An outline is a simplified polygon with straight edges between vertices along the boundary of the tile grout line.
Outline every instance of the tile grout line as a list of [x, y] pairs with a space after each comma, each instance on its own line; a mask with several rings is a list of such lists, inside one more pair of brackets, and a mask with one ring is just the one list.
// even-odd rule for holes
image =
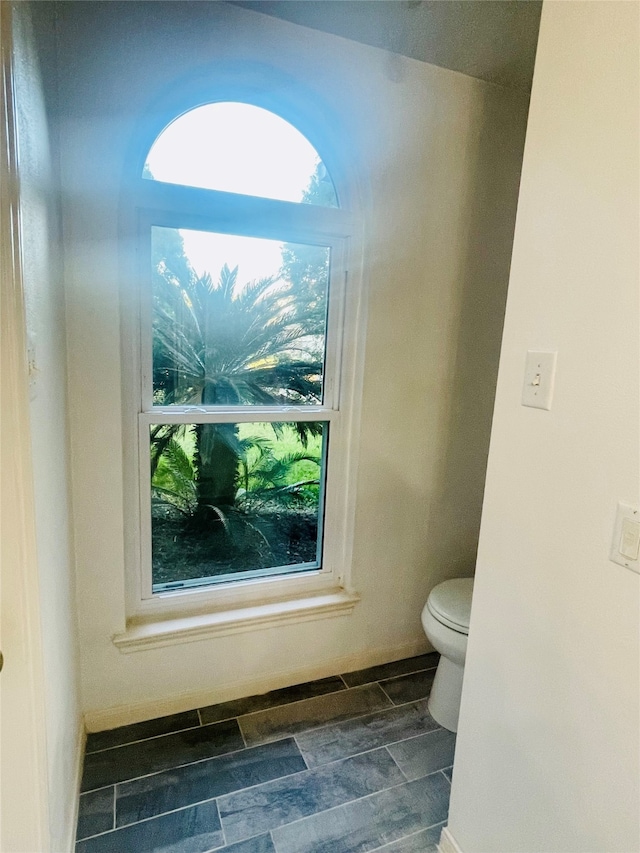
[[[374, 749], [368, 750], [349, 756], [345, 756], [323, 765], [319, 765], [316, 767], [309, 767], [301, 752], [302, 759], [305, 764], [305, 769], [279, 776], [239, 788], [231, 790], [222, 794], [200, 800], [162, 812], [140, 820], [131, 822], [115, 828], [120, 829], [151, 820], [155, 818], [183, 810], [215, 800], [218, 808], [218, 813], [222, 824], [222, 817], [219, 811], [218, 801], [223, 798], [241, 793], [247, 791], [272, 783], [287, 779], [290, 779], [300, 774], [307, 772], [311, 772], [320, 768], [325, 769], [333, 764], [337, 764], [360, 756], [379, 751], [383, 751], [384, 747], [375, 747]], [[97, 835], [105, 834], [112, 830], [108, 830], [103, 833], [98, 833]], [[436, 775], [434, 774], [440, 771], [434, 771], [430, 774], [425, 775]], [[416, 781], [414, 780], [408, 780], [405, 776], [406, 781]], [[398, 784], [404, 784], [404, 782], [399, 782]], [[393, 787], [397, 786], [389, 786]], [[384, 790], [388, 789], [380, 789]]]
[[164, 811], [143, 819], [124, 824], [116, 829], [121, 829], [173, 813], [203, 804], [215, 800], [217, 806], [217, 801], [225, 797], [256, 788], [269, 783], [291, 778], [302, 773], [307, 772], [313, 768], [304, 767], [305, 769], [279, 776], [239, 788], [231, 790], [221, 794], [192, 802], [175, 808]]
[[[247, 742], [247, 739], [244, 732], [240, 721], [240, 717], [236, 717], [235, 720], [239, 730], [242, 740], [244, 744], [244, 748], [246, 749], [250, 748]], [[286, 738], [281, 738], [282, 741]], [[255, 746], [261, 746], [259, 744]]]
[[[294, 735], [293, 738], [294, 741], [298, 750], [307, 770], [311, 769], [305, 757], [298, 741], [296, 735]], [[284, 778], [286, 777], [281, 777]]]
[[239, 753], [246, 749], [255, 749], [289, 739], [293, 739], [308, 769], [328, 765], [344, 759], [353, 757], [369, 752], [441, 730], [441, 725], [430, 730], [371, 748], [315, 765], [310, 766], [297, 739], [299, 735], [323, 730], [333, 725], [339, 725], [371, 715], [381, 713], [386, 713], [405, 706], [425, 701], [424, 698], [399, 705], [394, 705], [371, 712], [324, 725], [303, 730], [294, 734], [288, 733], [279, 738], [250, 745], [247, 744], [238, 719], [238, 727], [245, 746], [212, 756], [178, 764], [159, 770], [92, 788], [81, 792], [81, 796], [109, 787], [119, 785], [123, 785], [143, 779], [186, 767]]
[[[269, 744], [258, 744], [252, 747], [243, 746], [229, 751], [183, 763], [172, 765], [168, 767], [148, 773], [99, 786], [98, 788], [89, 789], [81, 792], [81, 796], [112, 786], [125, 785], [146, 778], [169, 772], [193, 765], [221, 758], [226, 758], [236, 753], [240, 753], [248, 749], [258, 748]], [[270, 742], [271, 745], [282, 740], [286, 740], [292, 736], [287, 736], [275, 741]]]
[[311, 696], [263, 708], [259, 708], [252, 711], [248, 711], [243, 714], [238, 714], [208, 723], [203, 722], [203, 725], [210, 725], [221, 722], [227, 722], [233, 719], [238, 719], [260, 713], [264, 713], [269, 711], [273, 711], [293, 705], [298, 703], [315, 699], [320, 699], [327, 696], [345, 693], [349, 689], [347, 686], [346, 690], [342, 688], [325, 693], [319, 694], [316, 696]]
[[[232, 719], [236, 719], [242, 716], [248, 716], [252, 714], [275, 710], [290, 705], [300, 702], [345, 692], [345, 688], [340, 688], [315, 695], [289, 701], [284, 701], [280, 703], [249, 711], [243, 714], [238, 714], [222, 718], [213, 722], [223, 722]], [[341, 676], [331, 676], [341, 680], [347, 689], [351, 689]], [[228, 703], [224, 702], [216, 705], [206, 706], [199, 710], [204, 710], [209, 707], [214, 708]], [[291, 685], [291, 688], [302, 686], [299, 684]], [[242, 701], [242, 699], [237, 700], [230, 700], [231, 702]], [[315, 683], [313, 682], [303, 682], [302, 685], [308, 683]], [[290, 688], [280, 688], [278, 689], [285, 690]], [[256, 694], [260, 696], [269, 694]], [[248, 699], [253, 697], [244, 697]], [[207, 726], [207, 723], [202, 724]]]
[[438, 664], [432, 666], [424, 667], [420, 669], [410, 672], [395, 676], [390, 676], [379, 680], [380, 682], [385, 681], [393, 681], [413, 675], [429, 672], [433, 670], [437, 669]]
[[[303, 699], [298, 699], [291, 702], [287, 702], [248, 712], [244, 714], [226, 717], [208, 723], [204, 722], [200, 708], [189, 709], [183, 713], [196, 712], [198, 717], [198, 724], [194, 726], [188, 726], [159, 734], [128, 741], [99, 749], [86, 751], [85, 755], [90, 755], [99, 753], [150, 740], [155, 740], [159, 738], [181, 733], [186, 731], [190, 731], [202, 727], [228, 721], [235, 719], [239, 720], [243, 716], [247, 716], [265, 711], [273, 710], [300, 702], [340, 693], [376, 684], [381, 687], [386, 696], [392, 701], [382, 686], [380, 681], [388, 681], [407, 676], [429, 671], [438, 667], [430, 667], [409, 672], [375, 681], [368, 681], [358, 685], [350, 686], [346, 681], [343, 675], [335, 676], [343, 682], [345, 688], [331, 691]], [[119, 728], [106, 730], [107, 731], [117, 731]], [[146, 720], [142, 723], [149, 722], [151, 720]], [[153, 719], [162, 719], [162, 717], [158, 717]], [[215, 705], [205, 707], [216, 707]], [[100, 734], [99, 731], [94, 734]], [[134, 723], [132, 725], [138, 725]]]
[[239, 720], [246, 717], [251, 717], [281, 708], [298, 705], [304, 702], [310, 702], [316, 700], [323, 699], [329, 696], [345, 695], [351, 692], [357, 691], [364, 687], [370, 687], [377, 684], [376, 682], [372, 682], [365, 685], [359, 685], [358, 687], [342, 689], [318, 696], [309, 697], [291, 702], [284, 705], [249, 712], [238, 716], [237, 719]]
[[224, 828], [218, 802], [218, 798], [215, 798], [216, 812], [220, 826], [220, 830], [222, 835], [223, 843], [223, 848], [228, 846], [227, 841], [227, 837]]
[[[213, 725], [217, 722], [226, 722], [232, 719], [236, 719], [242, 731], [240, 720], [244, 718], [313, 700], [333, 695], [341, 695], [364, 687], [377, 686], [391, 705], [385, 708], [381, 708], [376, 711], [368, 711], [337, 722], [346, 722], [351, 719], [357, 719], [372, 713], [377, 713], [417, 702], [426, 700], [428, 696], [411, 699], [405, 702], [395, 703], [385, 690], [380, 681], [373, 681], [351, 687], [344, 680], [343, 676], [339, 676], [346, 685], [346, 689], [341, 689], [322, 694], [318, 696], [308, 697], [279, 705], [248, 712], [244, 714], [209, 723], [203, 723], [203, 725]], [[438, 665], [382, 680], [388, 681], [403, 677], [431, 671], [436, 669]], [[303, 730], [295, 734], [327, 727], [337, 723], [333, 721], [322, 725]], [[276, 741], [267, 740], [251, 745], [253, 746], [262, 745]], [[296, 736], [290, 733], [283, 736]]]
[[[377, 682], [380, 687], [395, 707], [400, 707], [415, 701], [421, 701], [421, 699], [428, 699], [432, 684], [429, 688], [429, 693], [425, 696], [420, 698], [403, 701], [395, 701], [385, 689], [383, 682]], [[438, 667], [432, 667], [434, 668], [419, 671], [416, 673], [409, 673], [412, 675], [424, 673], [428, 673], [434, 671]], [[398, 680], [398, 679], [404, 677], [402, 676], [382, 680], [386, 683]]]
[[[356, 687], [364, 686], [368, 684], [380, 683], [382, 681], [388, 681], [402, 678], [424, 672], [427, 672], [433, 669], [437, 669], [438, 663], [432, 666], [422, 666], [417, 669], [398, 674], [396, 675], [386, 676], [370, 681], [366, 681], [361, 684], [350, 686], [342, 674], [340, 677], [345, 681], [350, 690]], [[346, 673], [348, 677], [351, 673]]]
[[[427, 735], [432, 734], [439, 731], [446, 731], [443, 727], [437, 726], [436, 728], [426, 731], [422, 732], [417, 735], [412, 735], [408, 737], [399, 739], [399, 740], [388, 742], [390, 743], [383, 745], [387, 748], [403, 742], [412, 740]], [[430, 773], [425, 775], [431, 775]], [[439, 771], [433, 771], [436, 772], [441, 772]]]
[[[328, 728], [333, 725], [337, 726], [351, 721], [361, 719], [366, 716], [371, 716], [378, 714], [386, 713], [414, 704], [416, 705], [421, 702], [426, 702], [428, 697], [415, 700], [398, 705], [394, 705], [371, 712], [343, 720], [335, 721], [322, 726], [312, 728], [296, 733], [298, 735], [306, 734], [308, 732], [316, 732]], [[402, 738], [399, 740], [407, 740], [426, 734], [442, 729], [444, 728], [437, 723], [435, 728], [422, 732], [418, 735], [412, 735], [406, 738]], [[389, 744], [382, 744], [381, 746], [392, 745], [398, 741], [393, 741]]]
[[[438, 775], [442, 772], [438, 770], [427, 774], [414, 780], [404, 780], [398, 783], [347, 801], [343, 803], [333, 806], [327, 809], [322, 809], [278, 826], [269, 831], [271, 833], [282, 827], [289, 827], [313, 817], [333, 811], [373, 797], [393, 790], [429, 777]], [[250, 836], [246, 839], [240, 839], [233, 843], [241, 843], [254, 836]], [[442, 821], [437, 821], [430, 826], [436, 825]], [[423, 827], [420, 831], [431, 827]]]
[[203, 727], [229, 721], [234, 718], [227, 719], [208, 724], [200, 724], [144, 738], [140, 738], [136, 740], [129, 741], [100, 749], [85, 752], [85, 756], [101, 754], [113, 750], [121, 749], [135, 744], [142, 743], [184, 733], [190, 731], [195, 731]]
[[412, 699], [392, 705], [397, 708], [398, 708], [414, 703], [428, 700], [430, 695], [430, 691], [426, 696], [420, 698]]
[[[84, 841], [112, 834], [115, 832], [121, 831], [137, 825], [148, 823], [151, 821], [192, 808], [212, 802], [217, 801], [217, 797], [212, 797], [207, 799], [169, 810], [140, 820], [114, 827], [113, 829], [91, 835], [81, 839]], [[221, 828], [222, 830], [222, 823], [220, 818]], [[222, 848], [213, 848], [217, 850]]]
[[[375, 751], [378, 749], [387, 749], [392, 746], [440, 731], [446, 731], [443, 727], [439, 726], [436, 728], [414, 735], [374, 747], [355, 753], [337, 758], [327, 762], [311, 765], [308, 769], [314, 769], [328, 766], [333, 763], [350, 758], [353, 758], [366, 753]], [[441, 772], [440, 769], [431, 773]], [[303, 757], [302, 748], [299, 747]], [[428, 776], [433, 774], [424, 774]]]
[[[119, 827], [115, 825], [115, 801], [114, 804], [114, 828], [79, 840], [84, 841], [104, 835], [110, 834], [116, 831], [123, 830], [141, 823], [147, 823], [157, 818], [159, 818], [182, 811], [214, 801], [216, 802], [216, 809], [222, 833], [225, 840], [223, 847], [217, 847], [212, 849], [211, 853], [215, 850], [223, 850], [226, 845], [226, 834], [224, 831], [224, 825], [219, 806], [219, 800], [226, 796], [230, 796], [256, 788], [268, 784], [290, 778], [302, 773], [328, 767], [332, 764], [337, 764], [359, 756], [378, 751], [385, 750], [389, 755], [403, 777], [403, 781], [399, 782], [395, 784], [347, 801], [327, 809], [321, 809], [303, 817], [280, 825], [281, 826], [287, 826], [291, 824], [314, 816], [323, 812], [347, 806], [352, 803], [360, 801], [379, 794], [428, 777], [442, 774], [451, 788], [451, 782], [445, 774], [443, 769], [436, 770], [414, 779], [409, 779], [399, 766], [385, 745], [348, 756], [344, 756], [322, 765], [317, 765], [313, 767], [308, 767], [306, 760], [301, 752], [301, 756], [308, 770], [302, 770], [262, 782], [247, 786], [213, 797], [184, 805], [140, 820], [125, 824]], [[238, 841], [232, 843], [243, 843], [264, 833], [261, 832], [256, 835], [246, 838], [242, 838]], [[272, 830], [267, 830], [271, 837], [275, 848], [275, 840], [272, 835]], [[116, 795], [116, 786], [114, 783], [114, 802]], [[413, 736], [402, 740], [411, 740], [417, 736]], [[393, 743], [401, 743], [401, 740]], [[427, 732], [423, 734], [428, 734], [432, 732]], [[241, 749], [236, 752], [241, 752]], [[428, 829], [428, 826], [423, 829]], [[439, 730], [433, 730], [434, 732]]]
[[[439, 726], [434, 729], [377, 746], [349, 755], [342, 755], [329, 761], [310, 766], [298, 740], [299, 736], [308, 732], [314, 732], [360, 719], [377, 714], [385, 714], [395, 709], [417, 704], [426, 700], [427, 696], [396, 704], [384, 688], [382, 682], [389, 682], [420, 673], [428, 672], [438, 667], [436, 666], [404, 673], [350, 687], [343, 675], [336, 676], [344, 684], [343, 688], [314, 696], [296, 700], [253, 711], [246, 714], [215, 721], [211, 723], [204, 723], [200, 707], [195, 709], [199, 725], [183, 728], [144, 738], [91, 751], [87, 755], [97, 754], [110, 751], [134, 744], [151, 740], [155, 740], [193, 730], [203, 726], [214, 726], [220, 723], [235, 720], [244, 746], [230, 751], [184, 763], [175, 765], [118, 782], [113, 782], [82, 792], [82, 796], [113, 786], [113, 814], [112, 829], [79, 840], [83, 841], [133, 826], [139, 823], [145, 823], [160, 817], [182, 811], [207, 802], [216, 801], [216, 810], [220, 823], [224, 846], [228, 846], [218, 802], [220, 798], [295, 776], [306, 771], [318, 770], [363, 755], [384, 749], [387, 753], [405, 781], [393, 785], [336, 806], [331, 808], [339, 808], [348, 804], [400, 786], [416, 780], [409, 780], [390, 752], [389, 747], [428, 734], [438, 732], [443, 728]], [[198, 802], [189, 804], [140, 820], [125, 824], [121, 827], [116, 826], [117, 816], [117, 786], [121, 785], [193, 765], [202, 763], [220, 758], [226, 758], [241, 753], [246, 749], [252, 749], [269, 744], [273, 744], [288, 738], [292, 739], [302, 759], [305, 769], [270, 779], [213, 797]], [[281, 737], [253, 744], [249, 746], [240, 722], [241, 717], [246, 717], [267, 711], [272, 711], [302, 702], [351, 691], [356, 691], [360, 688], [374, 685], [380, 689], [381, 695], [392, 704], [388, 706], [372, 711], [368, 711], [345, 719], [329, 721], [319, 726], [314, 726], [294, 733], [286, 732]], [[451, 787], [451, 782], [444, 772], [445, 767], [417, 778], [425, 778], [441, 772]], [[272, 830], [267, 831], [275, 847], [275, 841]], [[305, 817], [331, 810], [326, 808]], [[250, 839], [242, 839], [243, 842]], [[215, 850], [221, 850], [218, 846]], [[291, 824], [281, 824], [286, 826]]]
[[[183, 713], [189, 713], [189, 711], [195, 711], [198, 718], [198, 724], [165, 732], [160, 734], [143, 737], [106, 747], [86, 751], [84, 755], [91, 755], [106, 752], [114, 749], [118, 749], [135, 744], [170, 736], [188, 731], [193, 731], [199, 728], [231, 721], [235, 720], [239, 721], [240, 718], [254, 714], [270, 711], [312, 699], [322, 698], [326, 696], [345, 693], [350, 689], [342, 677], [338, 676], [345, 684], [345, 688], [341, 688], [321, 694], [275, 705], [238, 715], [233, 715], [209, 722], [204, 722], [201, 708], [190, 709]], [[107, 730], [108, 731], [117, 731], [117, 729]], [[152, 719], [163, 719], [161, 717]]]
[[389, 750], [386, 744], [383, 748], [387, 753], [400, 772], [407, 781], [410, 781], [406, 773], [402, 769], [394, 757]]
[[[277, 781], [297, 775], [296, 773], [281, 777], [277, 777], [273, 780], [267, 780], [263, 783], [259, 783], [232, 791], [228, 792], [228, 794], [224, 794], [197, 801], [189, 804], [165, 811], [140, 820], [113, 827], [115, 828], [88, 836], [80, 840], [85, 841], [104, 836], [141, 824], [148, 823], [156, 819], [164, 817], [168, 815], [173, 814], [208, 803], [215, 802], [218, 816], [220, 821], [221, 829], [225, 838], [224, 829], [218, 803], [219, 799], [230, 794], [234, 794], [249, 790], [263, 784], [267, 784], [271, 781]], [[234, 844], [250, 840], [264, 833], [261, 832], [256, 835], [252, 835], [245, 839], [242, 839], [238, 842], [231, 842]], [[226, 843], [221, 847], [212, 848], [214, 850], [219, 850], [227, 846]], [[298, 773], [306, 772], [308, 771], [298, 771]], [[316, 811], [314, 814], [321, 813]], [[406, 784], [403, 782], [397, 784]], [[389, 788], [381, 790], [389, 790]], [[269, 834], [272, 831], [268, 830]]]
[[383, 851], [390, 848], [394, 844], [400, 841], [403, 841], [418, 836], [420, 833], [425, 832], [436, 827], [445, 825], [447, 821], [439, 821], [431, 825], [420, 829], [413, 833], [401, 837], [392, 841], [388, 842], [381, 846], [377, 847], [367, 853], [379, 853], [379, 851]]
[[389, 695], [384, 689], [384, 688], [380, 682], [377, 682], [378, 685], [383, 692], [385, 696], [389, 699], [393, 706], [396, 706], [393, 700]]
[[[413, 701], [421, 701], [419, 700], [414, 700], [396, 705], [386, 692], [382, 686], [381, 681], [389, 681], [437, 669], [437, 665], [415, 670], [395, 676], [391, 676], [377, 681], [368, 681], [361, 684], [350, 686], [342, 674], [337, 676], [345, 684], [345, 689], [334, 690], [314, 696], [307, 697], [247, 712], [243, 714], [228, 717], [208, 723], [202, 723], [202, 725], [210, 725], [220, 722], [224, 722], [234, 719], [239, 720], [244, 717], [275, 710], [315, 699], [320, 699], [332, 695], [342, 694], [349, 691], [353, 691], [363, 687], [375, 685], [379, 686], [385, 696], [396, 707], [400, 707], [401, 704], [408, 704]], [[201, 719], [200, 709], [197, 709]]]
[[[388, 706], [372, 711], [368, 711], [340, 720], [335, 720], [324, 723], [318, 726], [313, 726], [295, 733], [284, 733], [284, 737], [290, 737], [310, 731], [318, 731], [329, 727], [333, 725], [337, 725], [377, 713], [383, 713], [409, 705], [427, 701], [429, 695], [415, 699], [411, 699], [405, 702], [395, 703], [388, 695], [379, 682], [372, 682], [366, 685], [360, 685], [358, 687], [375, 685], [379, 687], [385, 697], [391, 704]], [[268, 739], [256, 742], [250, 746], [257, 746], [275, 742]], [[264, 712], [256, 711], [249, 714], [243, 715], [245, 717]], [[431, 670], [422, 670], [418, 672], [426, 672]], [[354, 690], [359, 688], [348, 688], [348, 690]], [[336, 693], [343, 693], [346, 691], [336, 691]], [[238, 718], [238, 723], [240, 727], [240, 718]], [[303, 702], [308, 700], [299, 700]], [[282, 739], [281, 737], [276, 739]]]
[[[363, 751], [349, 756], [345, 756], [322, 765], [318, 765], [302, 770], [280, 776], [240, 788], [226, 792], [226, 793], [196, 801], [179, 807], [162, 812], [140, 820], [113, 827], [116, 830], [121, 830], [135, 825], [140, 823], [144, 823], [158, 818], [210, 802], [215, 800], [221, 825], [223, 826], [222, 816], [219, 809], [219, 800], [225, 797], [230, 796], [254, 789], [258, 787], [283, 780], [292, 778], [302, 773], [326, 768], [333, 764], [337, 764], [370, 753], [386, 750], [386, 746], [380, 746], [372, 749]], [[388, 753], [393, 761], [396, 765], [404, 778], [402, 781], [390, 786], [378, 790], [338, 805], [330, 808], [338, 808], [342, 805], [357, 801], [381, 792], [390, 790], [405, 784], [430, 776], [435, 776], [443, 770], [436, 770], [415, 779], [408, 779], [393, 757]], [[302, 820], [315, 814], [330, 810], [326, 809], [305, 816], [296, 820]], [[89, 837], [91, 838], [107, 834], [114, 830], [109, 830]], [[244, 839], [240, 841], [245, 841], [254, 836]], [[306, 761], [301, 753], [303, 759], [306, 765]]]
[[[82, 796], [114, 786], [125, 785], [165, 773], [169, 773], [180, 769], [220, 758], [228, 758], [233, 755], [242, 753], [246, 750], [257, 749], [262, 746], [273, 745], [281, 741], [273, 741], [266, 744], [262, 744], [250, 747], [243, 747], [227, 752], [183, 764], [173, 765], [164, 769], [119, 781], [115, 782], [82, 792], [80, 796]], [[300, 748], [296, 740], [296, 745], [301, 757], [305, 764], [307, 769], [313, 769], [309, 768]], [[286, 740], [291, 739], [295, 741], [295, 737], [289, 735], [279, 740]], [[275, 778], [284, 778], [293, 774], [285, 774], [285, 776]], [[342, 760], [342, 758], [327, 763], [327, 764]], [[364, 752], [373, 751], [379, 747], [369, 750]], [[344, 756], [344, 758], [349, 758], [353, 756]]]
[[[302, 770], [272, 779], [250, 785], [218, 795], [215, 799], [221, 799], [241, 793], [259, 787], [284, 780], [292, 778], [299, 774], [327, 768], [332, 765], [341, 763], [360, 756], [375, 752], [382, 751], [385, 747], [377, 747], [349, 756], [345, 756], [323, 765], [318, 765], [314, 767], [307, 766], [306, 770]], [[301, 753], [303, 760], [306, 765], [306, 761]], [[434, 774], [440, 771], [433, 771]]]
[[[392, 704], [373, 710], [369, 710], [341, 719], [336, 719], [325, 722], [320, 725], [307, 728], [294, 733], [290, 732], [282, 733], [274, 740], [269, 739], [251, 744], [251, 746], [257, 746], [264, 745], [275, 742], [286, 737], [295, 737], [295, 735], [313, 731], [318, 731], [326, 728], [353, 720], [357, 720], [369, 715], [390, 711], [400, 706], [394, 705], [384, 691], [382, 691], [384, 698], [388, 700]], [[240, 718], [237, 719], [240, 727]], [[342, 693], [349, 691], [336, 691]], [[247, 717], [253, 715], [243, 715]], [[358, 688], [349, 688], [349, 690], [354, 689]], [[424, 701], [422, 700], [412, 700], [415, 701]], [[407, 705], [412, 703], [403, 703]], [[252, 712], [255, 713], [263, 713], [261, 712]]]

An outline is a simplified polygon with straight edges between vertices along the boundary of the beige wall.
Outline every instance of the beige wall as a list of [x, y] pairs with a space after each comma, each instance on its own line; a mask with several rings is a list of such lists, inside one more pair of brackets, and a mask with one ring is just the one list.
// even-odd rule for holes
[[82, 724], [80, 710], [74, 570], [70, 539], [70, 485], [67, 413], [65, 324], [59, 201], [57, 186], [57, 163], [54, 146], [55, 134], [47, 115], [43, 81], [55, 76], [52, 6], [45, 4], [16, 3], [15, 8], [15, 77], [20, 179], [26, 321], [33, 371], [30, 411], [38, 562], [44, 663], [51, 851], [68, 850], [74, 838]]
[[[529, 119], [477, 565], [476, 584], [448, 828], [464, 853], [630, 853], [639, 849], [640, 576], [608, 560], [617, 501], [639, 503], [639, 178], [639, 5], [625, 2], [549, 2], [544, 5]], [[551, 412], [521, 407], [520, 401], [526, 349], [558, 350], [556, 389]]]
[[[418, 652], [427, 648], [419, 617], [429, 591], [438, 580], [473, 569], [527, 105], [526, 98], [461, 75], [219, 3], [130, 3], [61, 4], [62, 183], [65, 189], [64, 217], [75, 520], [84, 707], [89, 713], [124, 707], [119, 721], [222, 696], [228, 697]], [[365, 200], [364, 282], [369, 309], [352, 582], [363, 598], [351, 615], [122, 655], [110, 639], [125, 626], [120, 343], [119, 339], [117, 209], [126, 154], [136, 123], [166, 86], [197, 72], [205, 82], [211, 62], [231, 59], [262, 62], [291, 75], [333, 108], [345, 156]]]

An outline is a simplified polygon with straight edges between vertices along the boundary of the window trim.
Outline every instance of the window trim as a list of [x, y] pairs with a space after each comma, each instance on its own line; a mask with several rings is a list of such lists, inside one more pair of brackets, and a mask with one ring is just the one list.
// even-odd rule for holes
[[[210, 614], [210, 633], [226, 633], [236, 622], [245, 629], [264, 624], [264, 618], [256, 614], [263, 605], [272, 609], [275, 621], [281, 604], [281, 618], [315, 618], [308, 613], [328, 614], [350, 612], [358, 598], [351, 588], [350, 569], [353, 541], [356, 445], [355, 440], [359, 423], [365, 314], [359, 275], [354, 275], [356, 216], [342, 208], [330, 208], [170, 184], [142, 178], [140, 173], [126, 183], [120, 226], [122, 245], [122, 304], [123, 408], [125, 503], [125, 577], [127, 630], [116, 644], [135, 651], [142, 624], [147, 637], [152, 623], [165, 626], [159, 632], [165, 637], [167, 624], [174, 624], [176, 641], [185, 636], [183, 619]], [[326, 328], [339, 330], [334, 344], [337, 386], [330, 404], [285, 410], [251, 407], [251, 421], [259, 414], [266, 420], [327, 420], [331, 425], [331, 446], [328, 456], [323, 552], [326, 569], [160, 592], [146, 598], [143, 581], [141, 482], [138, 475], [143, 457], [140, 440], [141, 424], [151, 418], [189, 420], [189, 407], [159, 407], [141, 408], [140, 379], [143, 365], [141, 324], [142, 320], [141, 290], [150, 253], [137, 242], [146, 229], [150, 240], [150, 226], [200, 229], [295, 242], [332, 246], [331, 292], [340, 291], [339, 298], [330, 295], [330, 311], [338, 312]], [[216, 412], [212, 420], [242, 421], [243, 408]], [[335, 277], [339, 254], [344, 276]], [[333, 177], [339, 199], [347, 196]]]

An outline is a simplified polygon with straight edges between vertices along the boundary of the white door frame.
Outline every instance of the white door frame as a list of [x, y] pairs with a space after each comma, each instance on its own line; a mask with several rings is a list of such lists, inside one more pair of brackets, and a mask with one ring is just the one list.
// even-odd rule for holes
[[20, 256], [19, 177], [15, 128], [15, 103], [13, 85], [12, 9], [8, 0], [0, 0], [1, 89], [0, 168], [0, 643], [5, 662], [0, 677], [0, 853], [48, 853], [50, 847], [48, 805], [45, 698], [31, 451], [24, 304]]

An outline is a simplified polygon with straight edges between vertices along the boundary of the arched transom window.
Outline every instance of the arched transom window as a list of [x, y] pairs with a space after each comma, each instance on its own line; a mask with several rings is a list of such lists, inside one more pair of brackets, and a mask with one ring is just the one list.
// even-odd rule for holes
[[278, 115], [254, 105], [234, 102], [219, 102], [198, 107], [182, 115], [166, 127], [154, 143], [147, 156], [143, 177], [191, 187], [198, 187], [272, 199], [334, 207], [338, 206], [334, 187], [319, 154], [303, 134]]

